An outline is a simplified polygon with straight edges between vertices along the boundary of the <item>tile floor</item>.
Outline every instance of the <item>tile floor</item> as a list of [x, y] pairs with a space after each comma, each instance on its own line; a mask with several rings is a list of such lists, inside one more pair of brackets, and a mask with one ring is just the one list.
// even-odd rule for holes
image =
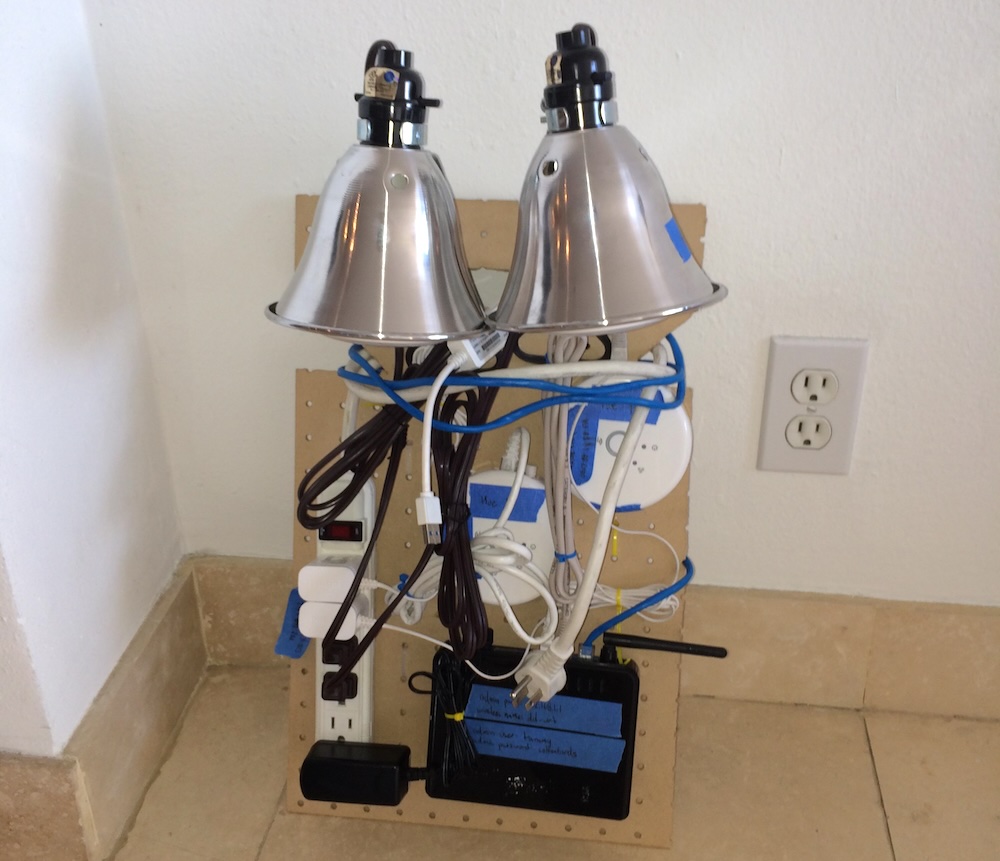
[[969, 720], [683, 697], [680, 704], [674, 848], [665, 851], [511, 835], [288, 814], [284, 810], [287, 669], [224, 668], [210, 671], [194, 699], [174, 749], [151, 788], [116, 861], [257, 861], [387, 859], [439, 859], [446, 848], [448, 857], [535, 859], [543, 853], [547, 861], [630, 859], [684, 861], [996, 861], [1000, 856], [1000, 722]]

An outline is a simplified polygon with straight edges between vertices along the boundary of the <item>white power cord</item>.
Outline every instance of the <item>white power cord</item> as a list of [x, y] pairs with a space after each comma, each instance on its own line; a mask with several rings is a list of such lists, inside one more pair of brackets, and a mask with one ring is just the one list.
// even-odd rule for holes
[[[636, 407], [632, 413], [606, 484], [598, 513], [590, 555], [582, 576], [576, 579], [572, 593], [573, 602], [568, 615], [561, 619], [559, 631], [547, 649], [536, 653], [515, 677], [519, 684], [512, 695], [515, 705], [525, 702], [529, 708], [541, 701], [550, 700], [566, 683], [565, 663], [575, 651], [576, 640], [585, 622], [597, 585], [613, 527], [620, 493], [649, 411], [647, 407]], [[565, 451], [567, 446], [567, 411], [561, 406], [548, 421], [546, 442], [547, 446], [546, 479], [554, 499], [553, 524], [557, 534], [557, 565], [577, 559], [576, 550], [566, 539], [571, 535], [570, 481]], [[550, 357], [558, 357], [565, 351], [578, 349], [579, 339], [556, 336], [550, 339]], [[661, 370], [667, 360], [667, 348], [661, 343], [654, 351], [654, 366]], [[649, 386], [642, 391], [641, 398], [646, 399], [653, 397], [657, 387]], [[602, 376], [606, 375], [606, 367], [602, 364]]]

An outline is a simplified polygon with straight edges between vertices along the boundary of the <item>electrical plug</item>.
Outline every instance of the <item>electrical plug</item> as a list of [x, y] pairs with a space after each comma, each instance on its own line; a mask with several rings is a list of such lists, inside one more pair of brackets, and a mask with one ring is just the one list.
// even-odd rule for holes
[[513, 704], [516, 708], [525, 702], [525, 708], [529, 710], [539, 703], [551, 700], [565, 685], [567, 680], [565, 664], [572, 654], [572, 649], [563, 655], [553, 643], [547, 650], [536, 652], [534, 658], [529, 660], [525, 666], [514, 675], [518, 684], [511, 695]]

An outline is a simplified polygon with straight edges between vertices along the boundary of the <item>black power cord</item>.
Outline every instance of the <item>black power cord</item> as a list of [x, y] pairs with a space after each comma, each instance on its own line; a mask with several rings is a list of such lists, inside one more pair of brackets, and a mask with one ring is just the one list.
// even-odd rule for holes
[[[462, 433], [456, 444], [450, 432], [434, 430], [431, 442], [444, 523], [444, 538], [437, 552], [443, 557], [437, 603], [440, 620], [448, 629], [450, 642], [458, 659], [469, 660], [490, 641], [489, 625], [480, 593], [472, 554], [469, 530], [468, 484], [481, 440], [480, 433]], [[487, 387], [465, 391], [446, 396], [441, 403], [440, 416], [444, 422], [453, 423], [460, 409], [466, 416], [465, 424], [472, 426], [486, 424], [499, 390]], [[509, 338], [495, 360], [495, 368], [507, 368], [513, 353], [515, 339]]]
[[445, 721], [445, 731], [443, 753], [439, 769], [443, 786], [449, 786], [456, 777], [476, 769], [477, 754], [464, 720], [464, 713], [472, 689], [473, 681], [470, 670], [452, 652], [442, 649], [436, 655], [433, 663], [432, 680], [435, 707], [441, 710]]

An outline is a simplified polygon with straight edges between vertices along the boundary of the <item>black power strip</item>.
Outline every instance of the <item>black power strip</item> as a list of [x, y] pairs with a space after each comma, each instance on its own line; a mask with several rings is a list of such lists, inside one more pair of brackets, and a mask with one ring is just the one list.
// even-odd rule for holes
[[[478, 750], [475, 766], [452, 776], [446, 783], [442, 766], [449, 721], [436, 690], [432, 698], [426, 791], [431, 797], [620, 820], [627, 818], [629, 811], [640, 681], [634, 663], [621, 664], [573, 658], [566, 664], [567, 684], [557, 697], [530, 710], [512, 708], [508, 700], [515, 681], [487, 682], [475, 676], [469, 706], [461, 716]], [[477, 654], [475, 664], [488, 675], [501, 675], [513, 669], [522, 658], [522, 650], [491, 648]]]

